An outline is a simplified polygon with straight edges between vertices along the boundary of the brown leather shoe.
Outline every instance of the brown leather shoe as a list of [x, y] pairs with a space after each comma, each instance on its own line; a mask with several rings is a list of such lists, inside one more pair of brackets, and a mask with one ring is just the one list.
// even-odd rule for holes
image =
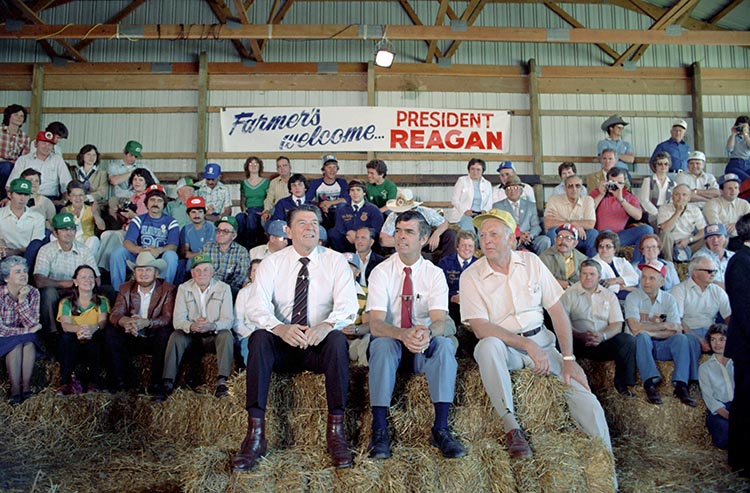
[[267, 443], [265, 435], [265, 418], [254, 418], [248, 415], [248, 427], [246, 436], [237, 455], [232, 459], [231, 466], [231, 471], [242, 472], [251, 470], [255, 465], [258, 459], [266, 454], [267, 448]]
[[533, 453], [530, 447], [523, 431], [518, 428], [516, 428], [506, 433], [506, 446], [512, 458], [529, 458], [533, 456]]
[[328, 414], [326, 438], [327, 442], [327, 448], [332, 460], [332, 465], [337, 468], [343, 468], [352, 466], [353, 462], [353, 454], [349, 448], [344, 426], [344, 415], [338, 415]]

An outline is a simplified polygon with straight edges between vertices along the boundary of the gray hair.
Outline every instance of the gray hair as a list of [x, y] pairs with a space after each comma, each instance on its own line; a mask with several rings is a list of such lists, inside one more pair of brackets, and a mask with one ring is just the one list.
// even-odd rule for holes
[[581, 262], [579, 269], [580, 273], [584, 267], [595, 267], [601, 277], [602, 272], [602, 268], [599, 262], [595, 260], [591, 259], [587, 259]]
[[22, 265], [25, 271], [28, 272], [28, 266], [25, 258], [23, 257], [14, 255], [6, 258], [0, 262], [0, 279], [4, 285], [10, 275], [11, 269], [17, 265]]
[[693, 271], [699, 269], [701, 263], [706, 262], [710, 262], [714, 269], [716, 266], [711, 258], [703, 255], [700, 255], [693, 258], [690, 262], [688, 266], [688, 274], [692, 274]]

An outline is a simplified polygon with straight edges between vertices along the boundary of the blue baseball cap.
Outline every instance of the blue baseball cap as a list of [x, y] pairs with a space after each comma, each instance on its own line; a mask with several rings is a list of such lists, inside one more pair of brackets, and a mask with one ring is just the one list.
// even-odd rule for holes
[[707, 238], [711, 236], [718, 235], [728, 236], [727, 230], [724, 224], [719, 223], [717, 224], [711, 224], [707, 225], [704, 229], [704, 238]]
[[208, 163], [205, 167], [203, 177], [209, 179], [218, 179], [221, 173], [221, 168], [219, 164], [213, 163]]
[[497, 172], [499, 172], [503, 169], [514, 169], [512, 162], [508, 161], [501, 162], [497, 169]]
[[267, 224], [266, 231], [268, 235], [282, 238], [287, 239], [287, 235], [285, 229], [287, 225], [286, 221], [277, 219], [278, 220], [271, 221]]
[[328, 239], [328, 237], [326, 229], [321, 225], [319, 227], [319, 240], [320, 240], [325, 243]]

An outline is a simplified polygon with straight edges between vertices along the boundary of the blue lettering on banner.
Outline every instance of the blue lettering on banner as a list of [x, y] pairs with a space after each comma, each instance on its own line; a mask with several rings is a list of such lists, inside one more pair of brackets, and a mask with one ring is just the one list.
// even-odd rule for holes
[[314, 107], [310, 112], [304, 110], [300, 112], [287, 115], [277, 115], [269, 117], [263, 113], [258, 114], [251, 112], [235, 114], [235, 118], [228, 135], [232, 135], [238, 126], [242, 133], [252, 133], [257, 130], [262, 131], [271, 131], [295, 128], [298, 124], [303, 127], [320, 124], [320, 110]]
[[366, 127], [360, 126], [356, 127], [328, 129], [318, 126], [311, 133], [305, 132], [294, 134], [288, 134], [283, 137], [279, 147], [282, 151], [297, 148], [335, 145], [363, 141], [367, 141], [384, 138], [384, 136], [375, 135], [376, 126], [371, 124]]

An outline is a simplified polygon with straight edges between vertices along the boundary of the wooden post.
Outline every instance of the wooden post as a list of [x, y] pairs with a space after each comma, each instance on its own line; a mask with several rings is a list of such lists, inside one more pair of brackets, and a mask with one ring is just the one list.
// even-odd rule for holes
[[702, 151], [706, 153], [704, 127], [704, 120], [702, 99], [703, 93], [701, 68], [699, 62], [694, 62], [691, 67], [692, 69], [692, 86], [691, 97], [693, 112], [694, 144], [693, 148]]
[[197, 119], [196, 152], [195, 161], [196, 175], [202, 173], [205, 165], [205, 161], [207, 141], [207, 123], [208, 109], [207, 105], [208, 91], [208, 64], [206, 52], [201, 52], [199, 56]]
[[[529, 85], [528, 89], [529, 93], [530, 121], [532, 152], [532, 160], [533, 174], [539, 177], [543, 176], [542, 146], [541, 113], [539, 91], [538, 69], [535, 59], [528, 60], [529, 80]], [[534, 188], [536, 199], [537, 207], [540, 211], [543, 210], [544, 200], [543, 185], [537, 183]]]
[[[367, 71], [367, 84], [368, 106], [372, 107], [377, 105], [376, 90], [376, 83], [375, 66], [372, 60], [368, 62]], [[375, 159], [376, 155], [374, 151], [368, 151], [367, 156], [368, 162]]]
[[30, 109], [28, 130], [32, 140], [34, 140], [38, 131], [42, 129], [41, 123], [43, 111], [44, 77], [44, 65], [37, 63], [33, 65], [32, 84], [31, 111]]

